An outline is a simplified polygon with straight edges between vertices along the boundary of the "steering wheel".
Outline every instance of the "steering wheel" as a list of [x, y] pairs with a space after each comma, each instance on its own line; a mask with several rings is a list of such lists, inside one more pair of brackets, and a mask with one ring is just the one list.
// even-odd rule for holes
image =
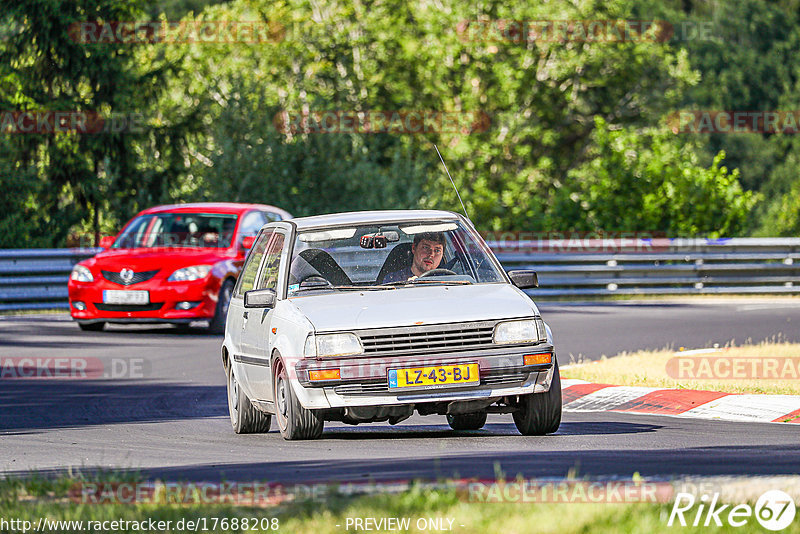
[[458, 275], [454, 271], [444, 268], [438, 268], [427, 271], [417, 277], [421, 278], [429, 276], [446, 275]]

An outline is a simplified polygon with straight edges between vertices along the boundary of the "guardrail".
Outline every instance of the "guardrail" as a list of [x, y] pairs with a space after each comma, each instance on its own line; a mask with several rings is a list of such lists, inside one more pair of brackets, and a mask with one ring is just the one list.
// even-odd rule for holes
[[82, 248], [80, 249], [8, 249], [0, 250], [0, 311], [50, 309], [68, 309], [67, 281], [72, 268], [77, 262], [92, 256], [103, 249]]
[[[540, 287], [527, 292], [532, 296], [545, 297], [613, 295], [756, 294], [800, 293], [800, 238], [733, 238], [729, 239], [677, 239], [583, 240], [493, 241], [488, 243], [506, 269], [533, 269], [539, 274]], [[67, 309], [67, 279], [74, 264], [97, 253], [102, 249], [0, 249], [0, 311], [14, 310]]]
[[658, 239], [604, 240], [489, 242], [505, 269], [533, 269], [539, 274], [540, 287], [527, 293], [535, 296], [658, 295], [685, 294], [759, 294], [800, 293], [800, 238], [764, 238], [682, 239]]

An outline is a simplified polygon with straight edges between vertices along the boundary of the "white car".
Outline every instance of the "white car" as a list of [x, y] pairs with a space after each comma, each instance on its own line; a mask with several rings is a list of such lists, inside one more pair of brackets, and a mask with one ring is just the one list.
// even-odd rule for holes
[[444, 414], [454, 430], [478, 430], [485, 424], [487, 413], [511, 413], [521, 434], [540, 435], [556, 432], [561, 421], [561, 386], [551, 333], [533, 301], [521, 290], [538, 285], [533, 271], [505, 271], [469, 221], [455, 212], [410, 210], [342, 213], [271, 222], [262, 228], [248, 256], [230, 301], [221, 356], [228, 382], [228, 405], [235, 433], [267, 432], [274, 413], [284, 439], [312, 439], [321, 437], [325, 420], [354, 424], [384, 421], [395, 424], [417, 412], [422, 415]]

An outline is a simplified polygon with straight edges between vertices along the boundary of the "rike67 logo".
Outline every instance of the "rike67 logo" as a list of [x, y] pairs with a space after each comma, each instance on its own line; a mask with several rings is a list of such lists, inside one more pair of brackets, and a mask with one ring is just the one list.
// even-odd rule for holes
[[720, 496], [717, 492], [710, 498], [706, 493], [699, 498], [699, 505], [694, 513], [691, 508], [698, 504], [694, 494], [681, 492], [677, 494], [667, 524], [670, 528], [676, 522], [682, 526], [721, 526], [725, 523], [734, 527], [741, 527], [749, 524], [754, 516], [760, 525], [766, 529], [773, 531], [783, 530], [791, 524], [795, 517], [796, 511], [796, 506], [791, 496], [781, 490], [770, 490], [761, 495], [757, 501], [754, 508], [747, 504], [739, 504], [735, 506], [728, 504], [722, 504], [718, 501]]

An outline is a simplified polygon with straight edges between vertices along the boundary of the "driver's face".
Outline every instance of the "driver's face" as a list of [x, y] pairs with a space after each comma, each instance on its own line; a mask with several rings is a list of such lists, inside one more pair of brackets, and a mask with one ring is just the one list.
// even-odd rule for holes
[[438, 267], [443, 256], [443, 245], [433, 241], [423, 239], [416, 245], [412, 244], [412, 253], [413, 257], [412, 266], [412, 271], [414, 275], [419, 276], [424, 273]]

